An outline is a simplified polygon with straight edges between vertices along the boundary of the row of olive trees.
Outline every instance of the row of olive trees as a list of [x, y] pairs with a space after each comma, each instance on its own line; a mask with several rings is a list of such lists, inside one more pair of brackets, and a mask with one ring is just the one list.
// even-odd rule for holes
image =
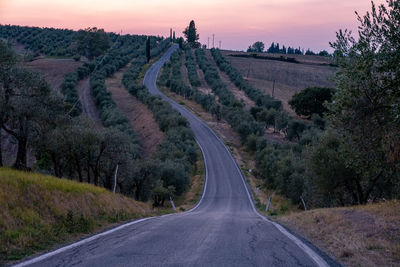
[[24, 45], [26, 49], [28, 49], [37, 54], [42, 54], [52, 56], [61, 56], [72, 57], [75, 53], [72, 45], [76, 36], [76, 32], [71, 30], [48, 28], [30, 27], [25, 27], [9, 25], [0, 25], [0, 37], [2, 38], [15, 40], [20, 43]]
[[193, 134], [189, 127], [188, 121], [176, 111], [166, 102], [157, 97], [151, 95], [144, 86], [138, 84], [138, 77], [147, 61], [144, 57], [134, 60], [129, 70], [123, 75], [123, 83], [130, 93], [136, 97], [148, 107], [152, 111], [161, 131], [164, 133], [164, 137], [155, 154], [152, 158], [140, 163], [137, 167], [138, 175], [134, 176], [131, 180], [127, 181], [131, 192], [135, 192], [135, 197], [139, 199], [145, 199], [152, 195], [155, 206], [162, 205], [169, 194], [174, 194], [181, 195], [190, 184], [189, 171], [197, 159], [197, 155], [196, 146]]
[[[170, 62], [164, 65], [159, 81], [160, 85], [168, 87], [172, 91], [189, 99], [193, 100], [201, 105], [205, 110], [209, 112], [219, 120], [221, 119], [221, 106], [216, 99], [214, 95], [209, 94], [205, 94], [200, 91], [195, 87], [191, 87], [183, 83], [181, 73], [181, 68], [180, 53], [176, 52], [171, 55]], [[196, 68], [194, 61], [188, 61], [187, 63], [192, 65], [193, 68]]]
[[188, 74], [188, 78], [192, 86], [197, 87], [201, 85], [201, 83], [198, 75], [197, 70], [192, 53], [190, 48], [186, 48], [188, 49], [185, 49], [185, 55], [186, 61], [185, 65], [187, 69]]
[[[37, 161], [36, 167], [43, 171], [49, 171], [60, 177], [77, 178], [81, 181], [92, 182], [98, 185], [102, 184], [106, 185], [105, 178], [110, 178], [110, 174], [115, 167], [116, 161], [123, 161], [132, 157], [126, 156], [131, 151], [127, 140], [128, 136], [114, 130], [103, 131], [94, 127], [93, 123], [82, 117], [71, 118], [68, 114], [68, 107], [60, 96], [52, 90], [43, 78], [39, 74], [27, 71], [16, 66], [16, 56], [9, 46], [5, 42], [0, 42], [1, 74], [1, 105], [0, 114], [1, 128], [17, 142], [17, 154], [13, 166], [18, 169], [28, 169], [27, 162], [28, 149], [33, 148]], [[2, 165], [2, 151], [0, 146], [0, 165]]]
[[233, 83], [241, 90], [245, 92], [247, 96], [255, 102], [257, 106], [263, 107], [267, 109], [273, 108], [273, 109], [277, 110], [281, 109], [282, 105], [281, 101], [274, 98], [267, 94], [265, 94], [260, 90], [256, 88], [244, 79], [240, 72], [233, 67], [230, 62], [225, 59], [222, 55], [219, 49], [215, 49], [211, 49], [211, 53], [217, 65], [221, 71], [225, 72]]

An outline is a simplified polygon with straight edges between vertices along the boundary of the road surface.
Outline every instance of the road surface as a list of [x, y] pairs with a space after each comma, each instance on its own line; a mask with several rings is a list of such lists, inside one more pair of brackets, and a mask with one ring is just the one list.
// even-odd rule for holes
[[166, 100], [184, 116], [188, 119], [204, 155], [206, 167], [206, 181], [205, 190], [201, 200], [195, 208], [187, 212], [140, 220], [80, 242], [43, 256], [24, 263], [33, 266], [192, 266], [319, 266], [336, 265], [329, 258], [316, 252], [297, 238], [287, 233], [285, 229], [267, 220], [256, 212], [240, 172], [234, 160], [220, 139], [200, 120], [182, 106], [172, 101], [157, 90], [156, 83], [157, 75], [162, 66], [177, 47], [176, 45], [167, 50], [166, 54], [147, 71], [144, 82], [151, 93], [159, 95]]

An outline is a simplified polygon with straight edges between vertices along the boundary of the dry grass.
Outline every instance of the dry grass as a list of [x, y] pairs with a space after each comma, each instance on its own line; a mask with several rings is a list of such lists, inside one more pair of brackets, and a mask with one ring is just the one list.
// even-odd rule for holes
[[44, 249], [50, 248], [56, 244], [63, 243], [78, 239], [82, 234], [98, 231], [113, 223], [145, 216], [149, 216], [148, 205], [117, 194], [113, 194], [105, 189], [86, 184], [34, 173], [22, 172], [0, 167], [0, 264], [18, 259]]
[[240, 52], [222, 51], [223, 55], [252, 85], [266, 93], [272, 95], [273, 87], [273, 82], [275, 79], [274, 96], [282, 101], [285, 109], [293, 115], [295, 114], [287, 103], [293, 95], [307, 87], [313, 86], [334, 87], [334, 84], [331, 80], [336, 70], [335, 68], [328, 65], [316, 65], [319, 64], [330, 64], [329, 59], [318, 56], [311, 56], [293, 55], [298, 61], [303, 63], [298, 64], [281, 61], [250, 58], [234, 57], [229, 55], [236, 54], [241, 54]]
[[278, 221], [299, 233], [328, 252], [340, 261], [347, 266], [400, 266], [400, 201], [396, 200], [382, 203], [340, 208], [317, 209], [299, 213], [294, 213], [286, 216], [278, 217]]
[[142, 149], [143, 157], [148, 159], [157, 150], [157, 146], [162, 142], [163, 134], [160, 129], [153, 116], [153, 113], [141, 102], [135, 97], [129, 93], [122, 83], [122, 77], [124, 73], [129, 67], [129, 65], [117, 72], [110, 78], [106, 79], [105, 84], [108, 91], [112, 93], [112, 97], [117, 106], [129, 119], [134, 130], [139, 136]]

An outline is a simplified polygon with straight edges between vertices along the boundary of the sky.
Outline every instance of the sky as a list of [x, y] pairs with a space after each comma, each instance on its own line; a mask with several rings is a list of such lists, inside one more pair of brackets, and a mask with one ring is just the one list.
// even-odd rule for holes
[[[217, 48], [221, 40], [221, 49], [238, 50], [246, 50], [248, 46], [257, 41], [265, 42], [267, 48], [273, 42], [277, 42], [283, 45], [308, 49], [318, 52], [322, 50], [330, 51], [329, 42], [335, 40], [335, 33], [340, 29], [348, 29], [356, 31], [358, 24], [354, 11], [364, 14], [371, 9], [371, 2], [367, 0], [201, 0], [80, 0], [0, 0], [0, 24], [9, 24], [13, 25], [79, 29], [90, 27], [104, 28], [106, 31], [122, 33], [168, 36], [170, 28], [176, 31], [176, 37], [182, 36], [182, 30], [194, 19], [200, 38], [200, 43], [212, 45], [212, 37], [214, 33], [214, 43]], [[375, 3], [383, 3], [385, 0], [376, 0]]]

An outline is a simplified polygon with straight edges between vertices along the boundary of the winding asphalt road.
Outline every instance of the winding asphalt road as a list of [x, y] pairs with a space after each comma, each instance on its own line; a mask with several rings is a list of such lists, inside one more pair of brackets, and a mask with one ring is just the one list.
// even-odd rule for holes
[[156, 81], [159, 70], [178, 46], [174, 45], [146, 73], [144, 83], [152, 94], [159, 95], [188, 119], [197, 141], [202, 150], [206, 166], [206, 183], [202, 198], [195, 208], [187, 212], [137, 220], [101, 234], [22, 263], [19, 265], [42, 266], [195, 266], [320, 266], [337, 265], [321, 252], [317, 253], [311, 244], [304, 242], [289, 233], [282, 227], [268, 220], [256, 212], [241, 173], [231, 155], [219, 138], [200, 120], [182, 106], [169, 99], [156, 88]]

